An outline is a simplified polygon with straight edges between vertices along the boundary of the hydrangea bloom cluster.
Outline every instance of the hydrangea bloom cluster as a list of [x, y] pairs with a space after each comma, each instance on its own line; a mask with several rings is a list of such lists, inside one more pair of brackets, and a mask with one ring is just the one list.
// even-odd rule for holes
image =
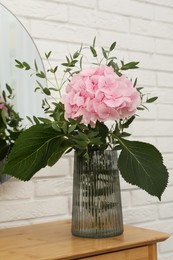
[[132, 82], [123, 75], [119, 76], [115, 73], [112, 67], [104, 66], [100, 66], [82, 70], [79, 74], [74, 75], [71, 81], [67, 86], [66, 91], [66, 95], [63, 96], [63, 100], [65, 107], [65, 117], [66, 119], [70, 118], [75, 119], [82, 115], [83, 116], [82, 121], [85, 125], [86, 124], [94, 125], [97, 120], [101, 122], [108, 120], [117, 120], [125, 118], [133, 115], [138, 107], [141, 103], [140, 93], [134, 88]]

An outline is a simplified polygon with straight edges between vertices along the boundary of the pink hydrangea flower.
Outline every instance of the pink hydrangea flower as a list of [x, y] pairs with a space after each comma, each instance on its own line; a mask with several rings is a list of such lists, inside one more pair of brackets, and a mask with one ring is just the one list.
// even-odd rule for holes
[[75, 119], [82, 115], [83, 116], [82, 121], [85, 124], [89, 124], [93, 125], [97, 120], [101, 122], [108, 120], [117, 120], [131, 116], [135, 113], [137, 108], [141, 104], [141, 99], [139, 93], [133, 86], [132, 82], [125, 77], [124, 75], [119, 77], [114, 71], [112, 67], [103, 66], [86, 69], [75, 75], [67, 86], [66, 93], [63, 97], [63, 101], [65, 108], [65, 117], [66, 119], [70, 118]]

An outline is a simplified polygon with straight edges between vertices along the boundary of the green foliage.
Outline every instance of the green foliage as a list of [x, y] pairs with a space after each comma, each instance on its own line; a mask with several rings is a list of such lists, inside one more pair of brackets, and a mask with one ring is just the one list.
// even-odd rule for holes
[[93, 55], [93, 57], [97, 57], [97, 53], [95, 49], [91, 46], [90, 45], [90, 49]]
[[151, 103], [155, 102], [158, 98], [159, 97], [153, 97], [146, 100], [147, 103]]
[[22, 121], [18, 113], [14, 110], [12, 102], [14, 98], [13, 91], [10, 86], [6, 83], [6, 91], [4, 90], [3, 89], [2, 94], [0, 97], [0, 161], [6, 158], [14, 144], [19, 135], [22, 131], [21, 121]]
[[121, 70], [124, 70], [135, 69], [139, 67], [137, 65], [140, 63], [138, 62], [130, 62], [126, 64], [123, 63], [125, 62], [121, 61], [122, 67], [121, 65]]
[[116, 45], [116, 42], [113, 42], [110, 47], [109, 50], [110, 52], [114, 50]]

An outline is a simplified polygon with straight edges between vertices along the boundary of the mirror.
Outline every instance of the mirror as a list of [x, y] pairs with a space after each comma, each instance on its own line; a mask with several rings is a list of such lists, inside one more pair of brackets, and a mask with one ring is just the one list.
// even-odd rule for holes
[[[16, 68], [15, 58], [16, 59], [21, 61], [25, 61], [34, 66], [34, 60], [36, 60], [39, 68], [44, 71], [44, 67], [38, 50], [31, 37], [24, 27], [16, 17], [7, 9], [0, 3], [0, 84], [1, 88], [0, 91], [5, 88], [5, 84], [8, 83], [14, 91], [15, 96], [14, 103], [15, 108], [22, 118], [26, 118], [26, 115], [30, 116], [37, 115], [41, 116], [43, 113], [41, 107], [41, 100], [42, 98], [39, 92], [33, 93], [36, 86], [35, 76], [30, 77], [31, 72], [27, 72]], [[23, 125], [28, 124], [28, 120], [24, 119]]]
[[[0, 94], [5, 87], [6, 83], [8, 83], [14, 91], [13, 90], [15, 97], [13, 103], [15, 111], [19, 112], [19, 116], [23, 118], [22, 125], [26, 127], [29, 122], [26, 118], [27, 115], [31, 117], [34, 115], [42, 116], [43, 112], [41, 107], [42, 101], [41, 103], [42, 98], [41, 93], [37, 92], [35, 94], [34, 90], [36, 86], [36, 80], [34, 76], [30, 77], [30, 70], [29, 72], [21, 70], [16, 67], [15, 59], [26, 62], [34, 66], [34, 60], [36, 60], [39, 68], [44, 72], [44, 67], [39, 53], [37, 48], [32, 39], [27, 31], [17, 18], [5, 7], [0, 3]], [[2, 175], [0, 178], [0, 184], [10, 178], [6, 175]], [[45, 85], [46, 83], [41, 82]]]

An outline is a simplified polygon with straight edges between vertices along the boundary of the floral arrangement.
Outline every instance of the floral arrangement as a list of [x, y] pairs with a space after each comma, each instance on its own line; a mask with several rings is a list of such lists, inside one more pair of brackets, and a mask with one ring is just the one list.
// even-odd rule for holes
[[[21, 119], [18, 113], [14, 110], [12, 102], [13, 98], [14, 98], [13, 91], [10, 86], [6, 83], [6, 90], [7, 91], [3, 90], [1, 95], [0, 96], [0, 160], [1, 164], [4, 164], [3, 162], [7, 160], [9, 154], [18, 136], [21, 132], [22, 130], [21, 123]], [[2, 165], [1, 166], [2, 169]]]
[[[16, 66], [21, 69], [30, 70], [39, 78], [45, 78], [50, 86], [43, 86], [38, 79], [36, 90], [40, 90], [48, 97], [43, 99], [43, 108], [47, 116], [30, 119], [33, 124], [30, 128], [24, 131], [20, 135], [11, 152], [5, 170], [9, 174], [25, 181], [30, 179], [37, 171], [46, 166], [52, 166], [60, 159], [63, 154], [75, 150], [78, 155], [82, 155], [88, 160], [90, 152], [96, 150], [104, 151], [106, 149], [120, 150], [120, 154], [118, 160], [118, 167], [122, 176], [126, 181], [143, 189], [150, 194], [156, 196], [160, 199], [163, 192], [167, 185], [168, 179], [168, 173], [166, 167], [164, 166], [162, 156], [158, 150], [151, 144], [127, 139], [131, 135], [127, 131], [127, 129], [137, 116], [138, 110], [142, 110], [146, 109], [146, 103], [150, 103], [155, 101], [157, 97], [148, 98], [147, 95], [142, 94], [142, 88], [137, 86], [137, 79], [133, 81], [127, 78], [124, 73], [126, 70], [137, 69], [139, 62], [130, 62], [126, 63], [122, 60], [118, 61], [114, 54], [116, 47], [116, 42], [112, 43], [109, 49], [101, 48], [101, 57], [99, 56], [100, 51], [96, 47], [94, 38], [93, 45], [84, 47], [82, 44], [79, 49], [74, 53], [66, 57], [66, 62], [62, 63], [64, 74], [62, 80], [58, 81], [57, 74], [60, 70], [58, 66], [52, 67], [50, 61], [51, 52], [44, 54], [50, 66], [46, 73], [44, 71], [40, 71], [35, 60], [33, 68], [26, 62], [16, 61]], [[86, 59], [85, 53], [86, 49], [90, 51], [92, 59], [96, 59], [89, 68], [83, 68], [83, 60]], [[107, 125], [107, 120], [112, 121], [111, 127]], [[54, 76], [55, 80], [51, 82], [50, 77]], [[63, 95], [64, 85], [66, 90]]]

